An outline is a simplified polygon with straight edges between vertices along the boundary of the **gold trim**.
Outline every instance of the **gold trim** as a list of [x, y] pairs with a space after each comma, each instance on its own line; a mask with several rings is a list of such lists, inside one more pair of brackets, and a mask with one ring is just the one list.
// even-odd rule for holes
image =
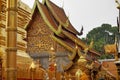
[[83, 55], [82, 54], [79, 49], [78, 52], [79, 57]]
[[50, 36], [56, 41], [60, 43], [58, 44], [60, 44], [67, 48], [69, 51], [74, 52], [74, 49], [69, 46], [66, 44], [62, 42], [63, 41], [59, 39], [52, 35]]
[[[57, 21], [59, 21], [60, 24], [66, 27], [68, 27], [69, 23], [69, 17], [66, 21], [66, 23], [63, 23], [57, 16], [52, 9], [52, 8], [49, 3], [49, 0], [46, 0], [46, 3], [48, 7], [51, 11], [52, 13], [55, 17]], [[61, 7], [61, 9], [62, 9], [62, 8]]]
[[71, 61], [72, 60], [75, 58], [77, 52], [75, 51], [71, 54], [73, 55], [68, 55], [68, 57]]
[[63, 43], [63, 41], [59, 39], [52, 35], [51, 37], [56, 41], [67, 49], [72, 52], [72, 55], [68, 55], [68, 57], [71, 61], [72, 60], [75, 58], [76, 54], [76, 48], [74, 49], [67, 45], [68, 44]]
[[[67, 32], [63, 30], [64, 31], [62, 31], [64, 35], [65, 35], [70, 39], [82, 47], [84, 49], [88, 47], [89, 46], [87, 46], [81, 42], [80, 42], [79, 38], [75, 37], [73, 37], [69, 35], [68, 34]], [[75, 41], [76, 41], [77, 42], [75, 42]]]
[[62, 31], [62, 27], [61, 23], [58, 27], [58, 31], [56, 32], [58, 36]]
[[72, 60], [68, 65], [64, 66], [62, 66], [64, 70], [68, 70], [73, 64]]
[[[58, 30], [55, 30], [45, 15], [44, 12], [40, 6], [38, 6], [38, 9], [43, 19], [50, 29], [54, 32], [56, 33], [54, 34], [58, 34], [57, 35], [61, 33], [62, 31], [62, 27], [60, 23]], [[42, 5], [38, 3], [37, 3], [37, 5]]]

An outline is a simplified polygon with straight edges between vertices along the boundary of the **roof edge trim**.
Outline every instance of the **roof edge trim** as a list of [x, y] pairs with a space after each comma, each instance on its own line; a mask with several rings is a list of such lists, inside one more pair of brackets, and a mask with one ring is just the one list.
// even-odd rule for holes
[[52, 8], [49, 3], [49, 0], [46, 0], [47, 7], [49, 8], [51, 12], [59, 23], [63, 26], [66, 27], [68, 27], [70, 23], [69, 22], [69, 17], [67, 18], [66, 23], [63, 23], [57, 16], [52, 9]]
[[65, 48], [72, 52], [74, 52], [74, 49], [69, 46], [65, 44], [59, 39], [57, 38], [53, 35], [51, 35], [52, 38], [60, 44], [64, 46], [65, 47], [67, 47]]
[[65, 70], [68, 70], [73, 64], [72, 60], [67, 66], [63, 66], [64, 71]]
[[[59, 35], [62, 31], [62, 26], [60, 25], [58, 26], [58, 30], [55, 30], [51, 24], [48, 20], [43, 11], [41, 7], [39, 6], [38, 5], [38, 9], [42, 17], [45, 22], [53, 32], [55, 32], [56, 35]], [[36, 4], [39, 5], [39, 3]]]

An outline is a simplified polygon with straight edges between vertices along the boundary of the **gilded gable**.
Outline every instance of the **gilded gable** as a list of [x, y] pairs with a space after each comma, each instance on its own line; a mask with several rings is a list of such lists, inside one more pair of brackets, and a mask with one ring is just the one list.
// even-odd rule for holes
[[27, 36], [28, 42], [28, 47], [27, 52], [30, 53], [40, 53], [42, 51], [49, 51], [51, 47], [53, 47], [54, 42], [50, 36], [52, 35], [50, 34], [54, 34], [53, 33], [45, 23], [43, 19], [38, 11], [37, 9], [34, 15], [33, 21], [29, 27], [27, 35], [28, 37]]

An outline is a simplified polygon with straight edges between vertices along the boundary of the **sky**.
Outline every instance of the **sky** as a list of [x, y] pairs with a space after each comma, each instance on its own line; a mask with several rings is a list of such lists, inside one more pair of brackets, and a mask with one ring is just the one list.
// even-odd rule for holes
[[[116, 5], [115, 0], [50, 0], [53, 2], [57, 5], [61, 7], [65, 10], [66, 15], [68, 15], [71, 23], [76, 29], [78, 31], [80, 31], [82, 26], [83, 26], [83, 35], [79, 37], [85, 37], [88, 32], [94, 28], [101, 26], [103, 23], [107, 23], [113, 25], [111, 26], [115, 26], [117, 25], [117, 21], [116, 19], [118, 15], [118, 9], [115, 7], [117, 7], [117, 3]], [[30, 6], [31, 9], [33, 6], [33, 4], [35, 0], [20, 0]], [[39, 1], [42, 2], [42, 0]], [[120, 2], [119, 0], [118, 1]]]

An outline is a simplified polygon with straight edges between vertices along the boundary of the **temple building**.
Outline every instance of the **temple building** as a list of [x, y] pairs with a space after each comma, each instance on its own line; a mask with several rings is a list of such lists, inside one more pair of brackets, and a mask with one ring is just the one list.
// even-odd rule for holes
[[[90, 61], [97, 60], [95, 59], [101, 55], [95, 51], [96, 50], [91, 49], [91, 47], [87, 45], [79, 38], [76, 36], [80, 36], [82, 33], [82, 29], [81, 32], [79, 32], [73, 27], [65, 13], [63, 9], [64, 8], [59, 7], [49, 0], [43, 0], [43, 2], [41, 3], [37, 0], [35, 0], [35, 2], [32, 11], [32, 15], [31, 19], [27, 24], [25, 27], [26, 33], [27, 31], [27, 36], [25, 40], [27, 41], [27, 53], [35, 60], [40, 60], [40, 63], [44, 69], [50, 69], [48, 68], [52, 66], [51, 65], [50, 61], [51, 59], [55, 60], [53, 61], [56, 66], [57, 73], [58, 72], [62, 72], [67, 71], [71, 73], [69, 74], [75, 76], [75, 72], [76, 72], [78, 68], [78, 64], [77, 63], [81, 56], [86, 62], [86, 60]], [[85, 66], [87, 65], [85, 64], [82, 68], [87, 71]], [[81, 60], [82, 62], [82, 59]]]
[[[83, 32], [83, 27], [80, 31], [80, 32], [76, 30], [69, 20], [69, 16], [66, 15], [63, 8], [60, 7], [55, 4], [50, 0], [44, 0], [40, 3], [39, 0], [35, 0], [34, 4], [32, 9], [31, 9], [25, 4], [19, 0], [18, 0], [17, 23], [17, 80], [50, 80], [56, 78], [56, 80], [95, 80], [92, 78], [96, 78], [97, 73], [101, 75], [102, 74], [97, 72], [102, 72], [102, 71], [106, 72], [107, 76], [110, 76], [111, 79], [115, 79], [116, 75], [111, 74], [112, 72], [106, 70], [104, 67], [107, 64], [101, 64], [97, 59], [100, 55], [100, 53], [96, 52], [93, 48], [92, 50], [93, 41], [88, 45], [81, 40], [78, 36], [81, 36]], [[0, 80], [1, 78], [4, 80], [6, 75], [5, 73], [6, 65], [6, 44], [7, 46], [6, 40], [7, 36], [6, 23], [6, 0], [0, 0], [0, 61], [2, 58], [2, 76], [0, 72]], [[113, 67], [116, 68], [115, 64]], [[112, 64], [114, 63], [109, 63]]]

